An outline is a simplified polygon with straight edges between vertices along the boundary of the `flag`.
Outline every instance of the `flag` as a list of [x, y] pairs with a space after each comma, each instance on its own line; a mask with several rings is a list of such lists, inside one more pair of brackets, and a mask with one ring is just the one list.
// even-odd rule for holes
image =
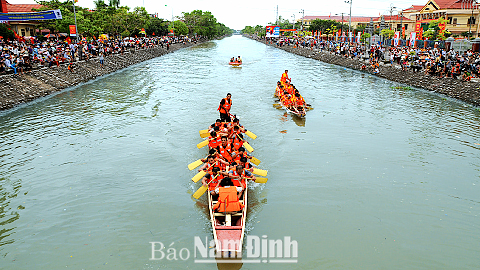
[[94, 36], [96, 35], [93, 35], [94, 40], [98, 39]]
[[331, 17], [331, 13], [330, 11], [329, 18]]
[[155, 36], [155, 33], [153, 31], [152, 35]]
[[79, 2], [77, 1], [79, 0], [74, 0], [75, 3]]
[[71, 44], [71, 39], [72, 38], [68, 37], [67, 36], [66, 41], [68, 44]]

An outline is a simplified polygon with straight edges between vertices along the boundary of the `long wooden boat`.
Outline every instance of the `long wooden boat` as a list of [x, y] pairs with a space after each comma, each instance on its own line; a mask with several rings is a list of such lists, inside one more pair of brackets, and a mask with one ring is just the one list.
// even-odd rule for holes
[[248, 181], [246, 181], [246, 187], [243, 193], [243, 197], [239, 200], [245, 206], [241, 211], [235, 212], [215, 212], [212, 207], [217, 203], [209, 192], [208, 201], [210, 217], [212, 225], [215, 244], [217, 255], [223, 258], [241, 258], [245, 229], [245, 225], [247, 210]]

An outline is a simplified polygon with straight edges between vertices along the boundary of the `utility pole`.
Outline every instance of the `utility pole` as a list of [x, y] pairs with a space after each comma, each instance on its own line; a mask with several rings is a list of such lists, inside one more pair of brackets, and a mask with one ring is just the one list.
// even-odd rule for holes
[[400, 39], [403, 39], [403, 28], [404, 30], [403, 21], [403, 9], [400, 14], [401, 15], [400, 20]]
[[391, 4], [390, 9], [390, 30], [393, 30], [393, 26], [392, 17], [393, 11], [397, 8], [392, 5], [394, 4]]
[[[349, 1], [345, 1], [345, 3], [349, 3], [350, 5], [349, 21], [349, 42], [350, 44], [350, 40], [351, 26], [351, 20], [352, 4], [352, 0], [347, 0]], [[352, 36], [353, 38], [353, 33]]]
[[292, 15], [293, 19], [293, 29], [297, 29], [295, 27], [295, 14]]
[[278, 10], [278, 6], [277, 4], [276, 13], [276, 25], [280, 24], [279, 23]]
[[75, 24], [76, 38], [76, 43], [78, 43], [78, 33], [77, 22], [76, 13], [75, 6], [75, 2], [76, 1], [72, 0], [73, 6], [74, 16], [75, 20]]
[[343, 31], [344, 19], [344, 14], [346, 13], [343, 13], [339, 14], [335, 14], [336, 16], [341, 15], [342, 16], [341, 27], [341, 32], [343, 35]]
[[304, 17], [304, 9], [300, 9], [302, 10], [298, 13], [301, 13], [302, 15], [302, 20], [301, 31], [303, 31], [303, 27]]

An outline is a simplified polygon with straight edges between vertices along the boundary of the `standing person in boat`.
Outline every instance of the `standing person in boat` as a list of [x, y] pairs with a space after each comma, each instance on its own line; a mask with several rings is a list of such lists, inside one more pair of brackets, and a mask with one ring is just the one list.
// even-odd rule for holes
[[226, 97], [221, 100], [218, 110], [220, 113], [220, 117], [221, 121], [226, 122], [231, 122], [230, 114], [230, 110], [232, 105], [231, 95], [229, 92]]
[[239, 63], [242, 63], [242, 59], [241, 56], [237, 56], [239, 57], [237, 58]]
[[286, 71], [282, 74], [280, 82], [281, 81], [282, 83], [286, 83], [287, 81], [290, 82], [291, 80], [288, 76], [288, 70], [284, 70]]

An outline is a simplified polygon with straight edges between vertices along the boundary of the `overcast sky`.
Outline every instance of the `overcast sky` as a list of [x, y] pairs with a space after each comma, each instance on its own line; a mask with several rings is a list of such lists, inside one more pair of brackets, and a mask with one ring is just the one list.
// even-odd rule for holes
[[[247, 25], [254, 26], [258, 24], [263, 25], [275, 21], [278, 6], [278, 15], [293, 22], [293, 14], [296, 19], [302, 17], [301, 9], [305, 10], [305, 16], [325, 16], [338, 14], [342, 12], [348, 15], [350, 5], [341, 0], [294, 1], [279, 0], [275, 1], [269, 0], [220, 1], [216, 0], [211, 1], [201, 0], [168, 1], [148, 0], [119, 0], [122, 6], [126, 5], [132, 8], [144, 5], [149, 13], [158, 13], [161, 18], [171, 19], [173, 11], [173, 16], [180, 16], [182, 12], [189, 12], [196, 9], [204, 11], [210, 11], [216, 17], [218, 21], [233, 29], [241, 30]], [[421, 0], [417, 1], [407, 0], [402, 1], [396, 0], [392, 1], [372, 0], [352, 0], [352, 16], [368, 16], [389, 15], [391, 4], [398, 9], [405, 9], [413, 5], [422, 5], [426, 4], [428, 0]], [[79, 0], [77, 5], [90, 8], [94, 8], [93, 0]], [[34, 4], [35, 0], [6, 0], [12, 4]], [[108, 0], [104, 1], [108, 4]]]

